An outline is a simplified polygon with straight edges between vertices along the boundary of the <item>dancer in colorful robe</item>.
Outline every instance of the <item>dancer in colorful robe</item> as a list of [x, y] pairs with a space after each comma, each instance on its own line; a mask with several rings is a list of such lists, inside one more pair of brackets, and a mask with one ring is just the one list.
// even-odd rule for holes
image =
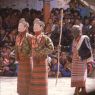
[[45, 27], [44, 21], [43, 23], [40, 19], [36, 18], [34, 21], [34, 24], [33, 29], [35, 33], [35, 35], [33, 39], [32, 40], [32, 53], [33, 63], [32, 78], [30, 88], [30, 94], [28, 95], [48, 95], [48, 65], [46, 59], [48, 54], [50, 54], [53, 50], [54, 48], [53, 43], [49, 37], [43, 33], [44, 31], [44, 25]]
[[16, 47], [15, 45], [16, 49], [16, 52], [15, 50], [16, 56], [16, 60], [19, 62], [18, 67], [18, 72], [17, 87], [17, 91], [19, 95], [29, 95], [29, 86], [30, 88], [29, 84], [30, 86], [31, 74], [31, 66], [30, 62], [31, 50], [31, 41], [30, 43], [29, 38], [26, 37], [26, 33], [28, 32], [28, 28], [29, 26], [28, 21], [27, 23], [23, 17], [19, 22], [18, 29], [18, 34], [16, 38]]

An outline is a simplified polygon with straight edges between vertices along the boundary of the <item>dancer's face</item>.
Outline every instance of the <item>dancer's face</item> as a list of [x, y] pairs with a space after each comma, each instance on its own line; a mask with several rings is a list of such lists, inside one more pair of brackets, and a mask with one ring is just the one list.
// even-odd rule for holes
[[33, 29], [35, 33], [43, 30], [42, 29], [42, 28], [39, 24], [35, 23], [33, 27]]
[[26, 28], [24, 24], [23, 23], [19, 23], [18, 28], [18, 32], [21, 32], [19, 33], [24, 32], [25, 32]]

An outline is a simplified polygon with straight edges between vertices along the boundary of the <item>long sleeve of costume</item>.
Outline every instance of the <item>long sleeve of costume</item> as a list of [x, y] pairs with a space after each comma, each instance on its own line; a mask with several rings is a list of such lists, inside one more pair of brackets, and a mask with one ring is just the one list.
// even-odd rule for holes
[[[39, 35], [39, 36], [34, 38], [33, 40], [32, 38], [32, 51], [33, 65], [32, 75], [31, 88], [30, 86], [31, 92], [32, 94], [30, 95], [48, 95], [48, 85], [47, 87], [48, 79], [47, 81], [48, 77], [48, 71], [47, 69], [48, 65], [46, 59], [48, 54], [49, 54], [53, 51], [54, 47], [52, 42], [50, 38], [47, 36], [43, 34]], [[38, 88], [40, 89], [35, 89]]]
[[32, 69], [30, 60], [31, 54], [31, 43], [30, 45], [31, 40], [31, 38], [29, 43], [29, 39], [26, 37], [25, 33], [24, 35], [20, 35], [18, 34], [16, 38], [15, 50], [16, 58], [16, 59], [19, 63], [18, 67], [18, 71], [17, 75], [18, 73], [17, 87], [17, 91], [19, 94], [20, 95], [29, 95], [30, 84], [31, 78], [31, 73]]
[[29, 56], [31, 53], [31, 48], [30, 39], [25, 37], [24, 36], [23, 44], [21, 46], [17, 44], [19, 42], [19, 38], [21, 37], [17, 36], [16, 38], [15, 49], [16, 60], [18, 61], [19, 59], [19, 55], [24, 54], [24, 56]]
[[45, 37], [45, 45], [41, 52], [45, 53], [46, 54], [50, 54], [54, 49], [53, 43], [52, 42], [50, 38], [49, 37]]
[[38, 47], [37, 49], [36, 47], [36, 52], [40, 53], [38, 54], [46, 55], [50, 54], [54, 49], [53, 43], [49, 37], [45, 35], [43, 36], [45, 41], [44, 44], [40, 44]]
[[15, 49], [15, 57], [18, 62], [19, 60], [19, 56], [17, 44], [17, 39], [16, 37]]
[[18, 62], [19, 59], [19, 54], [18, 53], [17, 46], [15, 46], [15, 57]]

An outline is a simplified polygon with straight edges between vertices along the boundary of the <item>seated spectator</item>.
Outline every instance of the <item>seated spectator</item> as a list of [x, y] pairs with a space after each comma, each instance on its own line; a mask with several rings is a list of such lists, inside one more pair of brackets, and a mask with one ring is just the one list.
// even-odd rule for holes
[[4, 66], [3, 71], [4, 76], [15, 76], [16, 74], [16, 65], [14, 64], [15, 60], [12, 56], [9, 61], [9, 63]]
[[5, 42], [5, 40], [4, 42], [6, 34], [5, 30], [1, 29], [0, 30], [0, 46], [3, 46]]
[[[49, 73], [51, 74], [49, 75], [55, 77], [57, 75], [58, 67], [58, 58], [57, 57], [53, 57], [51, 63], [51, 68], [49, 69], [51, 69]], [[61, 74], [62, 67], [63, 68], [62, 64], [59, 64], [59, 76], [63, 76]]]
[[66, 59], [67, 53], [65, 52], [61, 52], [60, 57], [60, 62], [63, 66], [63, 68], [67, 60]]
[[9, 37], [9, 44], [10, 46], [14, 46], [15, 44], [16, 37], [17, 33], [17, 30], [15, 28], [14, 30], [10, 32]]
[[7, 44], [3, 47], [2, 48], [1, 56], [5, 59], [9, 59], [11, 51], [11, 46], [10, 48]]
[[71, 71], [67, 68], [64, 69], [64, 67], [61, 72], [62, 76], [65, 77], [70, 77], [71, 75]]
[[71, 75], [71, 64], [72, 60], [71, 57], [67, 56], [66, 63], [64, 64], [64, 68], [62, 68], [61, 73], [63, 77], [70, 77]]

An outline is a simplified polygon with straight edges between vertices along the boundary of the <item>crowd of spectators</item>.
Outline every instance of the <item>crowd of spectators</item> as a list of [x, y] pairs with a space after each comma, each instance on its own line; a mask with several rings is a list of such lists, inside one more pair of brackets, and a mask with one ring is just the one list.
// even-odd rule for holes
[[[15, 39], [18, 32], [17, 30], [19, 18], [25, 18], [29, 23], [30, 24], [29, 31], [31, 34], [35, 34], [33, 32], [33, 20], [36, 18], [41, 18], [39, 19], [43, 20], [43, 9], [40, 11], [39, 11], [32, 9], [31, 10], [27, 8], [26, 8], [21, 11], [17, 9], [7, 8], [0, 8], [0, 57], [0, 75], [9, 76], [16, 76], [17, 74], [18, 68], [18, 64], [16, 60], [15, 59]], [[65, 77], [70, 77], [71, 75], [71, 70], [72, 56], [71, 58], [72, 50], [72, 42], [73, 40], [72, 31], [71, 29], [74, 24], [76, 24], [80, 26], [80, 29], [82, 29], [82, 34], [85, 34], [89, 36], [90, 38], [91, 44], [93, 51], [93, 56], [95, 53], [95, 13], [93, 12], [87, 7], [82, 4], [80, 4], [70, 3], [70, 8], [69, 8], [65, 10], [64, 11], [63, 23], [62, 32], [61, 47], [59, 68], [60, 74], [58, 75]], [[60, 21], [61, 15], [60, 13], [61, 9], [55, 8], [54, 7], [51, 11], [50, 17], [48, 21], [48, 23], [46, 23], [45, 32], [52, 40], [54, 44], [55, 49], [53, 53], [49, 55], [48, 60], [49, 65], [48, 68], [49, 72], [49, 76], [56, 76], [56, 73], [58, 69], [58, 56], [57, 58], [58, 51], [58, 47], [60, 32]], [[90, 71], [89, 67], [90, 68], [94, 67], [88, 66], [88, 68]]]

